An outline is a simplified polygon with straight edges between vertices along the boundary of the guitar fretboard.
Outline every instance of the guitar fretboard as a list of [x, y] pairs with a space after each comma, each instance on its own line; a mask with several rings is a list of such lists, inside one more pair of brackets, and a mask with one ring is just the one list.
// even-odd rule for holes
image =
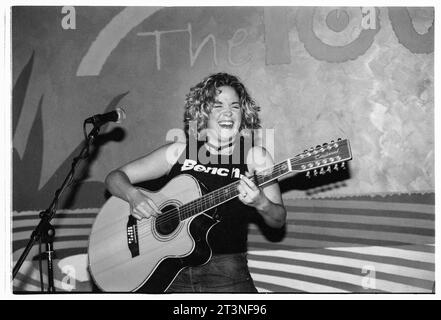
[[[344, 162], [352, 159], [349, 141], [340, 139], [336, 142], [332, 141], [317, 147], [306, 150], [302, 153], [259, 172], [249, 177], [254, 183], [260, 187], [293, 171], [300, 172], [307, 172], [307, 177], [312, 172], [311, 176], [316, 176], [333, 170], [338, 171], [338, 164], [342, 161], [341, 168], [344, 168]], [[201, 197], [183, 205], [178, 208], [179, 216], [181, 221], [203, 212], [211, 209], [236, 197], [239, 193], [237, 189], [239, 181], [236, 181], [230, 184], [206, 194]], [[335, 166], [331, 170], [331, 165]], [[325, 171], [324, 167], [329, 167]]]
[[[236, 181], [232, 183], [216, 190], [206, 194], [199, 198], [183, 205], [179, 207], [179, 216], [181, 221], [191, 217], [197, 214], [211, 209], [236, 197], [239, 193], [237, 187], [240, 181]], [[292, 171], [291, 168], [293, 159], [288, 159], [254, 175], [249, 177], [252, 180], [260, 187]]]

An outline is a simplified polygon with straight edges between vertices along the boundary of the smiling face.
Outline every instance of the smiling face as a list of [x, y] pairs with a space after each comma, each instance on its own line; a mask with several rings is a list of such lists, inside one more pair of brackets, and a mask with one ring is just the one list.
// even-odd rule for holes
[[238, 95], [232, 87], [228, 86], [222, 86], [217, 89], [217, 93], [207, 124], [207, 135], [210, 143], [217, 146], [233, 140], [239, 131], [241, 124], [241, 109]]

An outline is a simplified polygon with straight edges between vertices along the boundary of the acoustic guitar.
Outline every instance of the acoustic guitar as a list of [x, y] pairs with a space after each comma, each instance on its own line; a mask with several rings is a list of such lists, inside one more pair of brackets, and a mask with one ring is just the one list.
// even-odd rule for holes
[[[155, 203], [162, 213], [155, 217], [138, 220], [131, 216], [129, 203], [114, 196], [108, 199], [98, 214], [92, 228], [88, 247], [89, 269], [95, 283], [101, 290], [108, 292], [134, 292], [139, 291], [157, 293], [164, 292], [181, 270], [189, 266], [198, 266], [208, 262], [212, 254], [207, 239], [210, 229], [219, 221], [212, 213], [216, 207], [238, 196], [237, 181], [218, 189], [204, 194], [198, 182], [190, 175], [182, 174], [169, 181], [161, 190], [154, 192], [139, 188]], [[352, 159], [349, 141], [340, 139], [305, 151], [304, 152], [257, 173], [252, 178], [261, 188], [274, 180], [292, 173], [306, 172], [307, 178], [325, 174], [334, 170], [345, 170], [347, 161]]]

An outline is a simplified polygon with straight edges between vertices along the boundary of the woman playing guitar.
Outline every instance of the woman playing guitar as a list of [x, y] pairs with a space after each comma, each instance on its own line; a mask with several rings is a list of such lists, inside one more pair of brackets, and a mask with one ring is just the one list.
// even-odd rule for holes
[[[224, 73], [217, 73], [209, 76], [192, 88], [186, 98], [184, 118], [187, 136], [187, 143], [177, 142], [165, 145], [141, 158], [133, 161], [111, 172], [105, 180], [108, 189], [113, 195], [126, 201], [130, 204], [131, 215], [139, 221], [157, 218], [162, 214], [155, 202], [133, 185], [140, 182], [166, 176], [171, 179], [183, 174], [191, 175], [204, 187], [210, 191], [240, 180], [238, 186], [239, 196], [219, 206], [212, 218], [219, 220], [209, 231], [206, 237], [212, 252], [211, 259], [205, 264], [185, 267], [181, 270], [167, 288], [165, 292], [257, 292], [249, 272], [246, 259], [248, 223], [251, 216], [259, 213], [268, 226], [275, 228], [284, 227], [286, 214], [277, 180], [261, 188], [257, 187], [252, 178], [252, 173], [273, 165], [273, 160], [268, 152], [262, 147], [245, 143], [246, 139], [241, 133], [260, 128], [259, 109], [237, 77]], [[195, 142], [193, 150], [191, 142]]]

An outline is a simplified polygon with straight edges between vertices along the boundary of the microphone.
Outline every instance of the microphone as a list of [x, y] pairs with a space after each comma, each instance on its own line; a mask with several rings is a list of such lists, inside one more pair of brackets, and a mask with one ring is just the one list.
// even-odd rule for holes
[[102, 114], [97, 114], [93, 116], [86, 119], [85, 122], [88, 123], [92, 123], [95, 125], [102, 125], [108, 122], [112, 122], [121, 123], [126, 117], [125, 111], [121, 108], [116, 108], [115, 110]]

